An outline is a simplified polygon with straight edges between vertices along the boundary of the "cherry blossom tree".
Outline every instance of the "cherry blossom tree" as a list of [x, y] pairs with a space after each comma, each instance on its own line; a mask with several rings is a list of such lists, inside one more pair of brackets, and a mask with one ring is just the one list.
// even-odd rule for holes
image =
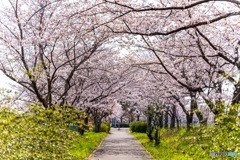
[[[97, 56], [95, 60], [103, 53], [104, 49], [103, 45], [110, 35], [102, 30], [96, 30], [91, 26], [95, 19], [93, 17], [85, 15], [85, 10], [92, 5], [87, 3], [87, 4], [80, 1], [76, 2], [56, 1], [27, 1], [9, 0], [10, 6], [1, 12], [1, 31], [0, 35], [1, 43], [1, 70], [4, 74], [24, 88], [31, 98], [35, 99], [40, 102], [47, 108], [52, 106], [52, 104], [62, 104], [67, 103], [74, 104], [74, 99], [80, 91], [76, 91], [76, 85], [80, 86], [84, 83], [85, 75], [89, 72], [88, 68], [84, 68], [89, 62], [92, 57]], [[75, 14], [79, 5], [82, 9], [82, 13]]]
[[[223, 92], [223, 85], [230, 81], [236, 87], [232, 97], [232, 104], [238, 103], [238, 72], [237, 68], [239, 47], [239, 35], [237, 32], [239, 29], [239, 14], [240, 16], [239, 6], [240, 2], [235, 0], [218, 0], [214, 1], [210, 0], [202, 1], [188, 1], [184, 0], [180, 1], [171, 1], [151, 2], [147, 1], [136, 3], [129, 1], [122, 2], [118, 1], [105, 1], [106, 5], [105, 9], [114, 13], [111, 18], [104, 23], [112, 32], [127, 35], [140, 35], [145, 43], [145, 48], [152, 52], [158, 62], [151, 62], [151, 64], [159, 64], [164, 70], [175, 82], [186, 90], [188, 95], [191, 99], [191, 110], [189, 116], [191, 122], [195, 112], [201, 122], [206, 122], [197, 104], [197, 98], [201, 96], [212, 111], [216, 114], [218, 113], [216, 107], [218, 103], [225, 96]], [[141, 46], [144, 42], [138, 42]]]
[[[49, 108], [54, 104], [75, 106], [93, 117], [96, 131], [98, 131], [103, 118], [114, 112], [113, 107], [115, 101], [127, 102], [133, 104], [136, 111], [143, 113], [150, 106], [162, 106], [158, 112], [161, 120], [165, 114], [165, 124], [171, 116], [171, 127], [175, 126], [175, 121], [179, 112], [183, 112], [186, 116], [187, 126], [191, 126], [195, 114], [201, 124], [206, 124], [208, 116], [208, 109], [217, 116], [222, 111], [227, 101], [231, 100], [230, 104], [236, 104], [240, 101], [239, 62], [239, 47], [240, 43], [239, 30], [240, 2], [236, 0], [202, 0], [192, 1], [183, 0], [141, 1], [117, 1], [109, 0], [87, 1], [66, 1], [62, 0], [54, 1], [43, 0], [39, 1], [28, 1], [8, 0], [10, 6], [6, 6], [5, 11], [1, 11], [0, 30], [0, 69], [8, 77], [19, 84], [25, 95], [28, 99], [42, 103], [45, 108]], [[123, 49], [129, 53], [122, 54]], [[227, 89], [230, 85], [234, 89]]]

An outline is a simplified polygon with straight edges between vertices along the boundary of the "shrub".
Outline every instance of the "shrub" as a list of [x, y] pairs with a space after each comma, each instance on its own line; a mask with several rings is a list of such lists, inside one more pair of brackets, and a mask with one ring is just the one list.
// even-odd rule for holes
[[130, 130], [133, 132], [146, 133], [147, 125], [147, 123], [142, 121], [134, 121], [136, 122], [131, 122], [130, 125]]
[[129, 124], [127, 123], [121, 123], [120, 126], [122, 128], [129, 128]]
[[110, 128], [111, 128], [109, 123], [107, 123], [103, 122], [102, 124], [101, 122], [100, 132], [104, 132], [109, 133], [110, 132]]
[[33, 107], [29, 113], [21, 114], [15, 111], [15, 112], [8, 109], [2, 109], [0, 112], [0, 131], [1, 135], [0, 140], [0, 154], [1, 152], [0, 159], [71, 159], [72, 154], [68, 151], [70, 146], [71, 148], [73, 140], [77, 137], [81, 137], [79, 133], [68, 129], [68, 125], [75, 125], [81, 128], [81, 124], [78, 117], [82, 115], [73, 109], [63, 109], [59, 108], [51, 109], [45, 109], [41, 107]]

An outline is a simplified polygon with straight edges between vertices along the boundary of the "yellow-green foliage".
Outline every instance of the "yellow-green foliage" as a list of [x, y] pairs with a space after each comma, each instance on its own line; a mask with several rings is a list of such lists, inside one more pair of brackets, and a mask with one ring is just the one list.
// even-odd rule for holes
[[[77, 160], [82, 158], [76, 158], [76, 152], [73, 152], [74, 148], [74, 144], [79, 140], [88, 137], [81, 136], [78, 132], [67, 129], [69, 125], [76, 125], [81, 127], [81, 122], [78, 116], [82, 117], [82, 113], [73, 109], [69, 108], [62, 109], [56, 106], [53, 111], [53, 109], [46, 109], [39, 107], [32, 107], [29, 113], [22, 114], [12, 111], [8, 109], [2, 109], [0, 112], [0, 159], [43, 159], [50, 160], [69, 159], [73, 159], [74, 156]], [[82, 148], [78, 148], [80, 153], [85, 149]], [[92, 151], [83, 151], [84, 153], [88, 154]], [[96, 140], [94, 137], [94, 141], [98, 141], [95, 143], [99, 143], [100, 140]]]
[[109, 133], [111, 128], [110, 124], [108, 123], [103, 122], [102, 124], [101, 122], [100, 131], [100, 132], [104, 132]]

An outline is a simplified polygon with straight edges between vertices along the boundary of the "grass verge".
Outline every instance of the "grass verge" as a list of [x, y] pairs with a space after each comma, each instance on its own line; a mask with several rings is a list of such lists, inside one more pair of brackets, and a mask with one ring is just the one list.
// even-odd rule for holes
[[71, 155], [73, 156], [72, 159], [75, 160], [83, 160], [87, 158], [92, 152], [101, 142], [107, 135], [107, 133], [103, 132], [98, 133], [90, 132], [86, 132], [84, 135], [84, 136], [79, 137], [75, 139], [74, 140], [73, 145], [70, 151]]
[[[161, 142], [159, 146], [155, 146], [153, 142], [150, 142], [146, 134], [147, 133], [132, 133], [141, 143], [154, 159], [159, 160], [196, 160], [201, 159], [205, 160], [210, 159], [239, 159], [240, 155], [238, 145], [239, 147], [240, 142], [234, 141], [234, 145], [230, 145], [233, 141], [230, 139], [238, 139], [239, 134], [230, 137], [224, 136], [225, 138], [219, 139], [219, 136], [213, 133], [216, 129], [208, 127], [204, 129], [200, 127], [187, 131], [186, 129], [174, 130], [168, 130], [162, 129], [160, 137], [161, 138]], [[232, 156], [219, 156], [211, 157], [209, 152], [237, 152], [239, 156], [230, 157]], [[216, 137], [218, 139], [218, 143], [215, 142]]]
[[178, 144], [176, 140], [178, 139], [178, 134], [174, 133], [170, 134], [169, 135], [165, 134], [161, 136], [161, 143], [159, 146], [155, 146], [153, 142], [150, 142], [146, 134], [144, 133], [132, 133], [141, 143], [154, 159], [158, 160], [159, 159], [163, 160], [176, 159], [182, 160], [183, 159], [187, 159], [191, 160], [192, 158], [188, 155], [186, 153], [180, 152], [178, 151], [177, 146]]

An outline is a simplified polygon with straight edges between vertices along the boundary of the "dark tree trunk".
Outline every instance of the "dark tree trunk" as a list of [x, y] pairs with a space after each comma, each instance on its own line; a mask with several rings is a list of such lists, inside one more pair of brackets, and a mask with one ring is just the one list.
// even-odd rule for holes
[[197, 111], [195, 112], [199, 120], [200, 125], [207, 125], [207, 119], [209, 118], [205, 117], [207, 118], [203, 118], [203, 116], [201, 112]]
[[164, 127], [167, 128], [168, 128], [168, 111], [166, 111], [164, 117]]
[[146, 133], [147, 131], [147, 135], [150, 141], [153, 141], [154, 138], [152, 134], [153, 132], [153, 125], [152, 127], [153, 115], [152, 110], [149, 106], [148, 108], [147, 115], [148, 116], [147, 119], [147, 129]]
[[153, 127], [148, 125], [147, 128], [147, 135], [150, 141], [154, 141], [152, 140], [154, 139], [152, 134], [153, 132]]
[[84, 129], [89, 130], [88, 121], [88, 116], [84, 118]]
[[159, 128], [158, 130], [158, 128], [154, 129], [156, 130], [155, 133], [154, 137], [155, 143], [156, 146], [160, 144]]
[[137, 115], [137, 121], [141, 120], [140, 119], [140, 115]]
[[175, 115], [173, 113], [171, 116], [170, 129], [174, 129], [175, 127]]
[[170, 129], [174, 129], [175, 127], [176, 111], [176, 106], [173, 106], [172, 109], [172, 114], [171, 118]]
[[120, 118], [120, 122], [122, 125], [123, 120], [123, 116], [121, 116]]
[[[184, 105], [181, 101], [180, 98], [179, 98], [176, 96], [173, 97], [177, 100], [177, 101], [182, 109], [186, 116], [187, 126], [188, 129], [190, 129], [193, 119], [193, 111], [191, 107], [190, 109], [190, 113], [187, 111]], [[180, 121], [180, 126], [181, 124], [181, 119]]]
[[191, 92], [191, 108], [195, 113], [198, 118], [200, 124], [203, 125], [207, 125], [207, 117], [205, 120], [202, 113], [200, 109], [198, 108], [198, 104], [196, 98], [196, 93], [195, 92]]
[[203, 119], [204, 119], [202, 113], [199, 111], [195, 111], [196, 116], [198, 117], [199, 123], [202, 123]]
[[162, 128], [163, 128], [163, 112], [161, 112], [159, 120], [159, 127]]
[[[229, 116], [230, 115], [234, 117], [237, 117], [238, 115], [238, 111], [239, 105], [235, 105], [240, 103], [240, 82], [239, 82], [235, 85], [235, 89], [233, 95], [232, 104], [234, 108], [230, 108], [229, 112]], [[236, 118], [234, 118], [230, 121], [235, 121], [234, 123], [236, 122]]]
[[191, 114], [186, 114], [187, 125], [187, 129], [190, 129], [193, 121], [193, 113], [189, 113]]
[[232, 103], [233, 105], [239, 103], [240, 99], [240, 82], [239, 82], [235, 85], [235, 89], [233, 95]]
[[98, 119], [94, 119], [94, 132], [98, 133], [99, 131], [100, 133], [101, 122], [102, 121]]
[[[215, 117], [214, 119], [216, 119], [220, 113], [220, 108], [221, 110], [224, 106], [221, 105], [221, 101], [220, 100], [216, 100], [216, 101], [215, 105], [213, 102], [202, 96], [205, 102], [213, 113], [214, 113]], [[205, 123], [207, 123], [207, 118], [206, 121]]]
[[79, 135], [84, 135], [85, 130], [82, 128], [78, 128], [77, 131], [81, 134]]
[[180, 129], [180, 119], [178, 119], [176, 118], [177, 125], [177, 129]]
[[85, 117], [84, 120], [84, 124], [87, 125], [88, 125], [88, 117]]
[[195, 112], [197, 108], [196, 93], [194, 92], [190, 92], [191, 101], [190, 108], [190, 114], [187, 115], [187, 127], [189, 130], [193, 121], [193, 117], [194, 113]]

